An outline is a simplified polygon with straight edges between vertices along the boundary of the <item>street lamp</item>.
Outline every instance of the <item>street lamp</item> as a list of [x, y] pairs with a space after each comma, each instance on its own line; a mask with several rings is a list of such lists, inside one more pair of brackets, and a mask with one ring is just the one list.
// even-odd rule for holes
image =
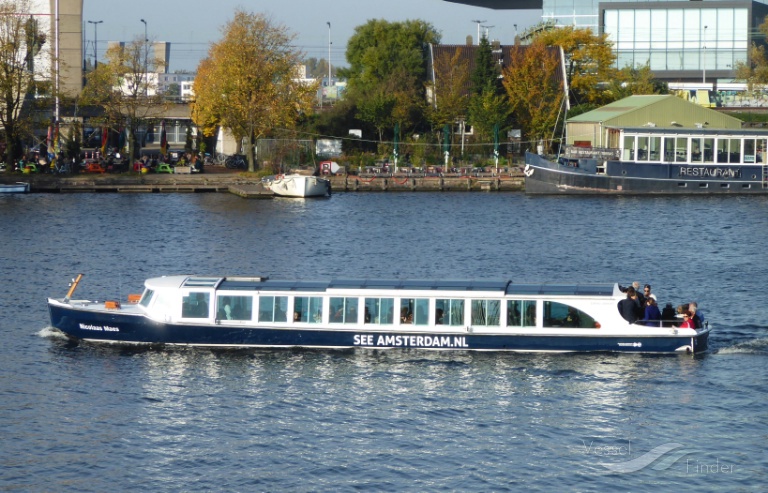
[[148, 44], [147, 25], [147, 21], [143, 18], [139, 20], [144, 24], [145, 34], [145, 68], [145, 96], [148, 96]]
[[101, 20], [97, 21], [93, 21], [89, 20], [87, 21], [89, 24], [93, 24], [94, 28], [94, 68], [98, 67], [97, 66], [97, 45], [98, 41], [97, 32], [97, 25], [104, 22]]
[[703, 60], [702, 64], [703, 74], [703, 83], [706, 83], [706, 34], [708, 26], [706, 24], [704, 27], [703, 35]]
[[331, 36], [331, 23], [327, 21], [329, 35], [328, 50], [328, 87], [330, 87], [331, 83], [331, 43], [332, 45]]
[[479, 46], [480, 42], [480, 28], [482, 23], [487, 22], [486, 20], [473, 20], [471, 21], [477, 23], [477, 43]]

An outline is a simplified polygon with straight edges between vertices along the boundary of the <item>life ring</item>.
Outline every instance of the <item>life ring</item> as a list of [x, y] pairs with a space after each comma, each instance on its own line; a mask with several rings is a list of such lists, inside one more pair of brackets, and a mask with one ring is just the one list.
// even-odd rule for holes
[[527, 178], [533, 175], [535, 170], [529, 165], [531, 164], [526, 164], [523, 172]]

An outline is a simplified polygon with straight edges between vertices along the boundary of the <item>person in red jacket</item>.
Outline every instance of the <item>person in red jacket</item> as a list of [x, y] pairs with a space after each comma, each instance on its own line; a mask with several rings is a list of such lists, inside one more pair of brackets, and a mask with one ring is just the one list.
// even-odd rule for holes
[[683, 314], [684, 321], [683, 322], [680, 326], [679, 328], [688, 328], [696, 330], [695, 329], [695, 325], [690, 312], [686, 311]]

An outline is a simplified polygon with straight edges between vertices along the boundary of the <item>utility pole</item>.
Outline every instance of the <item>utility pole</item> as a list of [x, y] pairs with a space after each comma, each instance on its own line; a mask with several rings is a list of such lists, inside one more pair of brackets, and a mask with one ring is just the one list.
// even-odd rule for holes
[[103, 20], [95, 21], [88, 20], [87, 22], [90, 24], [93, 24], [94, 28], [94, 67], [95, 69], [98, 63], [97, 54], [97, 42], [98, 44], [97, 28], [98, 24], [103, 23]]

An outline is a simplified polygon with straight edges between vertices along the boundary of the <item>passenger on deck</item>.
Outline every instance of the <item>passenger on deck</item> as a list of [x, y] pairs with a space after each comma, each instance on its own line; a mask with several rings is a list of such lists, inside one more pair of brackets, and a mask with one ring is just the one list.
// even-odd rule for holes
[[656, 295], [652, 293], [651, 292], [651, 287], [649, 284], [645, 284], [644, 287], [643, 292], [643, 296], [646, 298], [652, 298], [657, 301]]
[[406, 324], [410, 324], [413, 322], [411, 313], [410, 312], [408, 308], [409, 307], [402, 307], [401, 311], [400, 318], [401, 323]]
[[698, 310], [696, 302], [690, 302], [688, 308], [691, 313], [691, 319], [693, 320], [695, 328], [698, 329], [702, 328], [704, 325], [704, 317], [702, 313]]
[[564, 327], [573, 327], [578, 328], [581, 324], [580, 317], [578, 311], [572, 307], [568, 307], [568, 313], [563, 322]]
[[646, 305], [643, 320], [646, 326], [653, 327], [661, 327], [661, 322], [662, 316], [659, 310], [655, 299], [649, 296], [646, 300]]
[[645, 304], [645, 297], [638, 281], [634, 281], [632, 285], [636, 293], [638, 302], [640, 307], [641, 317], [644, 310]]
[[684, 320], [682, 324], [681, 324], [679, 328], [686, 328], [695, 329], [695, 326], [690, 312], [686, 311], [683, 314]]
[[639, 303], [636, 291], [632, 286], [626, 289], [626, 298], [618, 302], [618, 309], [622, 317], [631, 324], [636, 322], [640, 318], [639, 313], [641, 305]]
[[661, 313], [661, 317], [663, 321], [663, 327], [674, 327], [674, 322], [676, 318], [676, 313], [671, 303], [667, 303]]

